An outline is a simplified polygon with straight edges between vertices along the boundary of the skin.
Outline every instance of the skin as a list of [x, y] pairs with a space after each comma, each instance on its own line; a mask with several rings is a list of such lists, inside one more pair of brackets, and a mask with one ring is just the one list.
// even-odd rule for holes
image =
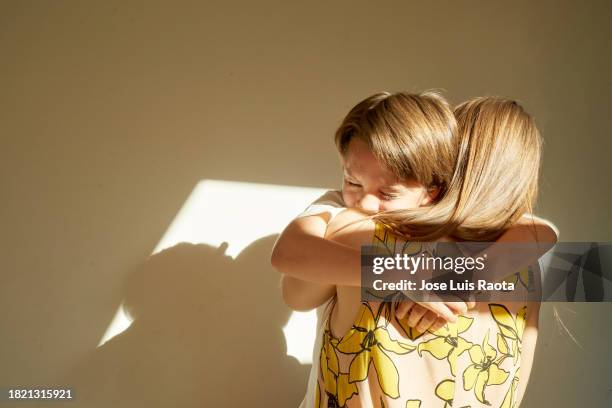
[[[327, 215], [310, 216], [296, 219], [283, 232], [275, 245], [272, 256], [272, 265], [282, 273], [283, 296], [287, 304], [296, 310], [309, 310], [321, 304], [334, 294], [338, 294], [338, 302], [331, 316], [331, 325], [334, 336], [341, 337], [351, 326], [360, 303], [359, 280], [359, 249], [361, 244], [370, 242], [374, 232], [374, 226], [371, 220], [363, 220], [364, 215], [379, 211], [427, 204], [434, 198], [436, 193], [413, 181], [399, 182], [379, 164], [364, 143], [350, 143], [346, 157], [341, 158], [344, 169], [343, 197], [348, 206], [353, 208], [338, 214], [330, 223]], [[451, 304], [446, 305], [448, 309], [435, 312], [421, 303], [405, 302], [395, 311], [398, 318], [408, 317], [408, 325], [423, 331], [428, 328], [433, 331], [450, 321], [456, 321], [455, 314], [466, 314], [466, 303], [458, 302], [458, 309], [451, 309]], [[521, 378], [517, 396], [518, 402], [522, 400], [530, 374], [537, 339], [539, 302], [528, 302], [528, 313], [523, 339], [523, 351], [521, 355]], [[536, 220], [522, 220], [504, 233], [496, 242], [556, 242], [556, 235], [549, 226]], [[480, 313], [481, 303], [469, 312], [473, 315]], [[531, 254], [535, 260], [542, 254]], [[434, 308], [443, 304], [432, 302]], [[475, 306], [472, 301], [468, 306]]]
[[[364, 218], [367, 214], [355, 209], [349, 209], [340, 213], [330, 222], [326, 235], [327, 239], [352, 247], [356, 249], [369, 242], [374, 233], [375, 223], [371, 220]], [[437, 330], [446, 323], [447, 319], [438, 316], [438, 312], [428, 309], [428, 306], [438, 310], [443, 307], [449, 308], [445, 313], [451, 316], [450, 320], [455, 321], [455, 314], [464, 314], [468, 311], [465, 302], [421, 302], [417, 304], [413, 302], [405, 302], [400, 315], [396, 309], [396, 317], [401, 318], [408, 318], [408, 324], [420, 331], [431, 330]], [[339, 339], [352, 327], [361, 304], [361, 288], [352, 286], [336, 285], [337, 301], [330, 319], [332, 334]], [[374, 309], [379, 305], [370, 301]]]
[[[414, 179], [400, 180], [384, 166], [380, 163], [366, 143], [358, 138], [353, 138], [349, 143], [346, 155], [341, 157], [343, 168], [343, 182], [342, 195], [347, 207], [357, 209], [366, 214], [373, 214], [384, 211], [398, 210], [428, 205], [434, 200], [438, 193], [438, 188], [429, 189], [421, 183]], [[448, 319], [454, 321], [455, 317], [451, 313], [462, 313], [466, 311], [465, 305], [461, 302], [448, 303], [445, 310], [442, 302], [423, 302], [419, 304], [410, 301], [402, 302], [396, 312], [399, 319], [408, 316], [408, 325], [422, 331], [429, 329], [435, 330], [443, 326], [448, 320], [438, 315], [447, 315]], [[370, 222], [366, 227], [363, 223], [360, 228], [370, 228], [373, 236], [374, 223]], [[325, 237], [340, 243], [348, 243], [334, 238], [333, 233]], [[368, 244], [368, 235], [360, 237]], [[343, 290], [355, 290], [343, 288]]]
[[[354, 272], [360, 270], [360, 252], [337, 240], [327, 240], [323, 239], [328, 226], [328, 215], [316, 215], [296, 219], [284, 230], [274, 247], [271, 260], [274, 267], [282, 272], [281, 284], [284, 302], [295, 310], [309, 310], [329, 299], [336, 291], [336, 285], [344, 287], [360, 287], [360, 274]], [[378, 161], [365, 142], [355, 137], [349, 143], [347, 153], [341, 159], [344, 172], [342, 195], [347, 206], [371, 214], [379, 211], [410, 208], [430, 204], [437, 194], [437, 189], [428, 189], [416, 180], [399, 180]], [[411, 312], [411, 322], [420, 329], [439, 328], [448, 321], [455, 321], [457, 314], [464, 313], [468, 306], [460, 300], [456, 302], [422, 302], [418, 304], [411, 302], [403, 303], [397, 314], [402, 317]], [[316, 258], [308, 255], [317, 253]], [[329, 271], [335, 274], [331, 278]]]
[[[363, 212], [353, 209], [349, 209], [340, 213], [329, 223], [326, 238], [342, 244], [356, 248], [371, 239], [375, 226], [374, 222], [366, 218]], [[519, 385], [516, 398], [518, 405], [522, 401], [529, 379], [535, 352], [539, 323], [539, 316], [540, 302], [529, 301], [525, 303], [527, 307], [527, 313], [521, 348], [520, 363], [521, 371]], [[556, 242], [556, 234], [548, 225], [541, 223], [536, 223], [535, 228], [532, 220], [525, 218], [519, 221], [517, 225], [504, 234], [497, 242], [533, 242], [537, 241], [543, 244], [538, 251], [530, 254], [525, 254], [527, 264], [538, 258]], [[341, 337], [351, 328], [356, 316], [360, 295], [359, 288], [337, 286], [338, 301], [337, 305], [332, 312], [331, 321], [332, 334], [337, 337]], [[429, 310], [414, 312], [415, 307], [407, 307], [409, 312], [408, 324], [420, 331], [430, 323], [426, 317]], [[488, 318], [488, 302], [478, 302], [471, 305], [470, 309], [460, 314], [476, 318]], [[508, 302], [496, 301], [514, 310], [516, 302]], [[541, 292], [541, 288], [536, 282], [536, 290]], [[389, 322], [397, 327], [397, 321]], [[417, 304], [416, 307], [423, 307]]]
[[344, 173], [342, 195], [347, 207], [359, 209], [365, 213], [372, 214], [383, 211], [395, 210], [418, 207], [430, 204], [437, 193], [436, 189], [429, 192], [424, 185], [415, 180], [398, 180], [390, 171], [380, 164], [366, 143], [360, 139], [354, 137], [349, 143], [346, 155], [341, 158]]
[[[360, 286], [360, 274], [355, 272], [360, 270], [360, 256], [359, 251], [330, 236], [324, 239], [329, 220], [327, 213], [295, 219], [284, 230], [274, 246], [271, 259], [272, 265], [282, 273], [281, 280], [283, 299], [288, 306], [297, 311], [310, 310], [320, 305], [336, 293], [336, 286]], [[363, 141], [356, 139], [351, 141], [346, 156], [341, 158], [344, 170], [343, 197], [347, 204], [366, 213], [428, 204], [437, 192], [433, 190], [428, 191], [417, 182], [411, 180], [400, 182], [379, 163]], [[465, 313], [466, 309], [474, 306], [473, 302], [450, 302], [446, 304], [439, 302], [424, 302], [416, 303], [408, 301], [399, 304], [396, 313], [398, 318], [408, 317], [408, 324], [422, 331], [426, 329], [435, 330], [447, 322], [456, 320], [456, 315]], [[516, 242], [536, 238], [527, 236], [536, 226], [537, 240], [541, 242], [556, 242], [556, 236], [549, 226], [535, 221], [512, 227], [499, 238], [498, 242]]]

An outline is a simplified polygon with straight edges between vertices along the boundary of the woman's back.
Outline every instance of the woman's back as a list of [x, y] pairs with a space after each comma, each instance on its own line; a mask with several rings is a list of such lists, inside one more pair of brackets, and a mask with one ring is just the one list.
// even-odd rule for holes
[[[398, 321], [390, 303], [361, 302], [361, 288], [337, 286], [337, 298], [326, 310], [319, 334], [321, 338], [318, 375], [315, 406], [378, 407], [396, 407], [481, 406], [512, 407], [518, 401], [519, 370], [522, 361], [527, 361], [529, 370], [535, 346], [533, 341], [523, 342], [527, 318], [537, 326], [538, 306], [526, 301], [480, 303], [453, 323], [448, 323], [437, 331], [420, 333], [409, 327], [406, 318]], [[388, 232], [377, 223], [372, 241], [372, 222], [362, 221], [339, 232], [330, 225], [330, 238], [347, 245], [358, 246], [368, 235], [373, 244], [400, 254], [406, 243]], [[353, 216], [349, 214], [336, 219], [337, 225], [345, 225]], [[517, 281], [516, 290], [526, 290], [518, 276], [510, 276]]]

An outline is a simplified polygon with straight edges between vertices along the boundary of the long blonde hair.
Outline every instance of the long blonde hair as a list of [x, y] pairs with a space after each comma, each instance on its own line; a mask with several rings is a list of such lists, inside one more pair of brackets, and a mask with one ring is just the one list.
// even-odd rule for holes
[[533, 119], [516, 101], [493, 97], [476, 97], [461, 104], [454, 109], [458, 127], [457, 137], [458, 153], [453, 175], [441, 198], [432, 206], [384, 212], [371, 216], [398, 235], [415, 240], [434, 240], [447, 235], [463, 240], [482, 241], [493, 241], [526, 212], [532, 212], [537, 195], [542, 143], [542, 139]]

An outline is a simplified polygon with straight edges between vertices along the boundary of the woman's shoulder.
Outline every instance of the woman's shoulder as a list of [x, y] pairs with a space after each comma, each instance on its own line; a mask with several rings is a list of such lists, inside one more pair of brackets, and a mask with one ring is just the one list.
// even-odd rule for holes
[[551, 221], [541, 217], [534, 215], [536, 214], [526, 213], [525, 212], [519, 220], [517, 224], [524, 226], [530, 226], [538, 228], [540, 231], [553, 233], [556, 237], [557, 241], [559, 237], [559, 230], [557, 226]]

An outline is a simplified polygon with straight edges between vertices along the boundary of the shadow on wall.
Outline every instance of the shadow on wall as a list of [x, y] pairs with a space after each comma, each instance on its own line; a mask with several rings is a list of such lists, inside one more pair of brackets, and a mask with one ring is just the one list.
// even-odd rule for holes
[[127, 279], [124, 306], [134, 321], [130, 327], [86, 356], [62, 383], [73, 387], [76, 406], [99, 407], [226, 407], [237, 406], [288, 407], [297, 406], [304, 395], [309, 366], [300, 365], [296, 359], [286, 355], [286, 344], [282, 330], [291, 314], [282, 301], [278, 286], [279, 276], [268, 263], [275, 236], [269, 236], [253, 242], [235, 260], [224, 254], [225, 247], [216, 248], [203, 244], [182, 243], [153, 255]]

